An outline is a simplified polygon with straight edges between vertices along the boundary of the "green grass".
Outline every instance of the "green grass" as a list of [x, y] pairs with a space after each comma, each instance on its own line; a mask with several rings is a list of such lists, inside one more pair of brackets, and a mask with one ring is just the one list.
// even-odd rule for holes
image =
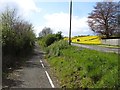
[[[81, 88], [79, 87], [86, 88], [117, 88], [119, 84], [118, 83], [118, 55], [113, 53], [107, 53], [99, 52], [94, 50], [84, 49], [86, 48], [81, 48], [73, 46], [69, 46], [66, 41], [60, 41], [53, 44], [47, 48], [47, 59], [50, 64], [52, 67], [56, 76], [57, 76], [60, 82], [61, 86], [61, 87], [72, 88]], [[60, 54], [57, 54], [58, 53]]]

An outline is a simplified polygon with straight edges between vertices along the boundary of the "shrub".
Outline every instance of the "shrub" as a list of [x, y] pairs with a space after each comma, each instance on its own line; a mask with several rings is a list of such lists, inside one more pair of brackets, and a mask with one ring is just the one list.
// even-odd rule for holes
[[41, 47], [42, 45], [42, 48], [48, 47], [49, 46], [56, 41], [58, 41], [63, 38], [61, 34], [61, 32], [59, 32], [55, 34], [49, 34], [43, 37], [38, 38], [38, 42]]
[[21, 51], [22, 53], [29, 50], [29, 49], [33, 48], [34, 45], [35, 35], [33, 32], [33, 28], [32, 24], [31, 24], [28, 22], [21, 19], [17, 16], [16, 15], [15, 10], [10, 10], [8, 9], [2, 13], [0, 19], [1, 17], [2, 29], [2, 38], [3, 54], [7, 55], [5, 54], [9, 54], [14, 55], [16, 56], [16, 54], [20, 55], [19, 54]]
[[57, 40], [56, 36], [54, 34], [50, 34], [46, 36], [44, 40], [45, 44], [46, 48], [47, 47]]
[[[32, 24], [31, 24], [28, 22], [21, 19], [19, 18], [21, 17], [17, 16], [15, 10], [11, 10], [7, 9], [5, 11], [0, 14], [0, 24], [1, 22], [0, 26], [3, 28], [0, 29], [2, 32], [2, 48], [3, 64], [3, 69], [8, 66], [10, 66], [14, 64], [16, 64], [14, 63], [20, 59], [17, 59], [18, 57], [25, 56], [32, 50], [34, 46], [35, 36], [34, 31], [33, 33], [33, 28]], [[12, 58], [7, 58], [5, 57], [9, 57], [8, 56]], [[16, 56], [17, 58], [15, 58]], [[15, 59], [12, 59], [13, 58]]]

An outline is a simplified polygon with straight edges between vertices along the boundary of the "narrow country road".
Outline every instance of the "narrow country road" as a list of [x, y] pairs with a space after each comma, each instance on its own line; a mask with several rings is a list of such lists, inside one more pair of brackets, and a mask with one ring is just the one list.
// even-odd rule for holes
[[90, 45], [86, 45], [80, 44], [72, 43], [73, 46], [76, 46], [90, 49], [104, 52], [113, 52], [118, 54], [119, 53], [120, 55], [120, 48], [111, 48], [98, 46]]
[[10, 84], [7, 88], [57, 88], [60, 86], [57, 83], [57, 81], [53, 75], [51, 75], [49, 63], [48, 65], [47, 63], [44, 59], [43, 56], [44, 58], [44, 53], [41, 51], [40, 50], [38, 45], [36, 43], [36, 46], [34, 50], [34, 54], [30, 60], [26, 61], [24, 66], [23, 66], [19, 69], [16, 70], [12, 73], [11, 74], [9, 77], [9, 80], [11, 80], [11, 84], [10, 82], [11, 86]]

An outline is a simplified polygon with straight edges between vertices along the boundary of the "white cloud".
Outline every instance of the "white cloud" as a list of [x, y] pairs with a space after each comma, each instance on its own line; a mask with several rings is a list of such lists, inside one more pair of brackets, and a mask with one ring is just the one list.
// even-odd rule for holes
[[[70, 14], [61, 12], [59, 13], [48, 14], [44, 16], [45, 21], [46, 22], [42, 24], [44, 25], [36, 26], [35, 27], [35, 33], [38, 34], [45, 26], [48, 27], [52, 28], [54, 32], [55, 33], [59, 31], [62, 31], [63, 33], [63, 35], [68, 36], [69, 30], [69, 15]], [[3, 10], [5, 6], [15, 7], [17, 8], [19, 12], [18, 14], [19, 14], [27, 18], [31, 16], [32, 18], [31, 14], [35, 13], [35, 12], [39, 13], [41, 10], [42, 9], [37, 7], [35, 2], [37, 1], [35, 0], [0, 0], [0, 10]], [[85, 17], [79, 18], [81, 17], [76, 16], [72, 16], [72, 36], [79, 35], [88, 34], [90, 33], [91, 35], [91, 30], [89, 30], [89, 28], [86, 21], [87, 21], [87, 18]]]
[[[103, 2], [101, 1], [108, 2], [112, 2], [110, 1], [118, 2], [120, 0], [71, 0], [74, 2]], [[70, 0], [36, 0], [34, 1], [41, 2], [70, 2]]]
[[[36, 29], [37, 31], [42, 30], [42, 28], [40, 28], [46, 26], [52, 28], [54, 32], [55, 33], [59, 31], [62, 31], [63, 33], [63, 35], [68, 36], [69, 30], [69, 22], [70, 18], [69, 20], [69, 14], [67, 13], [59, 12], [61, 13], [48, 14], [44, 16], [44, 17], [46, 21], [44, 25], [45, 26], [41, 26], [39, 27]], [[89, 28], [87, 22], [87, 18], [85, 17], [79, 18], [81, 17], [76, 16], [72, 16], [72, 36], [79, 35], [85, 35], [86, 34], [87, 35], [92, 33], [92, 32]], [[38, 28], [39, 30], [37, 30]]]
[[59, 31], [62, 31], [64, 33], [62, 34], [67, 34], [67, 30], [69, 29], [69, 14], [64, 13], [60, 12], [62, 13], [55, 13], [50, 15], [50, 14], [44, 16], [44, 17], [46, 21], [45, 26], [51, 27], [55, 33]]
[[40, 12], [41, 10], [41, 9], [37, 7], [34, 0], [0, 0], [0, 5], [1, 11], [3, 9], [7, 6], [14, 8], [17, 8], [18, 9], [20, 14], [26, 16], [33, 12]]

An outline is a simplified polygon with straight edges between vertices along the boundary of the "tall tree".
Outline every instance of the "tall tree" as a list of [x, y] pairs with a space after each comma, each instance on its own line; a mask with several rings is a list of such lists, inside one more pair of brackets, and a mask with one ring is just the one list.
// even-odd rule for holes
[[44, 27], [40, 33], [39, 32], [39, 37], [41, 37], [45, 36], [49, 34], [52, 34], [52, 29], [48, 27]]
[[93, 31], [96, 33], [104, 35], [108, 38], [108, 37], [112, 36], [117, 29], [116, 30], [117, 26], [117, 19], [116, 14], [117, 16], [117, 11], [116, 6], [118, 5], [117, 2], [98, 2], [94, 8], [94, 10], [89, 14], [88, 19], [88, 24], [92, 30]]
[[118, 24], [116, 33], [118, 37], [119, 36], [120, 38], [120, 1], [119, 1], [116, 7], [117, 11], [117, 16]]
[[118, 25], [120, 25], [120, 1], [119, 1], [117, 6], [117, 10], [118, 18]]

